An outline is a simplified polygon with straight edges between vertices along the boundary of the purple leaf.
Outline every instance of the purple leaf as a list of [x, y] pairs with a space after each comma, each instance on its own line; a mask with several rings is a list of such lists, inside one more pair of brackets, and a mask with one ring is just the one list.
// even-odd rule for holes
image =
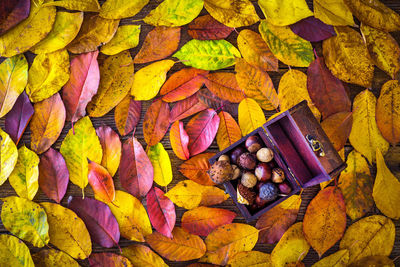
[[4, 33], [28, 17], [30, 12], [30, 0], [0, 0], [0, 35]]
[[34, 113], [33, 107], [28, 97], [24, 91], [18, 98], [13, 107], [7, 114], [5, 118], [5, 131], [8, 133], [15, 144], [19, 144], [18, 143], [26, 128]]
[[333, 25], [328, 25], [318, 19], [314, 17], [308, 17], [290, 26], [291, 30], [302, 38], [311, 42], [318, 42], [329, 38], [336, 35]]
[[85, 199], [70, 196], [68, 199], [68, 207], [76, 213], [84, 222], [93, 241], [98, 244], [104, 247], [109, 248], [114, 246], [112, 245], [118, 245], [120, 237], [120, 233], [119, 228], [117, 221], [115, 217], [108, 206], [102, 202], [91, 198], [83, 198]]

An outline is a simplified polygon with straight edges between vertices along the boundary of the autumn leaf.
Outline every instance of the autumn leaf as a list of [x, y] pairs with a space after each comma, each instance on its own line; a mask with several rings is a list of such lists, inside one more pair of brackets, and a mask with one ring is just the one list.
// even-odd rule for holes
[[108, 171], [104, 167], [97, 163], [92, 161], [88, 160], [88, 181], [93, 190], [95, 194], [96, 198], [106, 203], [114, 202], [115, 197], [115, 192], [114, 183], [112, 178]]
[[114, 121], [120, 135], [124, 136], [128, 134], [133, 131], [133, 130], [137, 125], [140, 119], [142, 105], [140, 101], [135, 101], [128, 93], [124, 98], [116, 107], [114, 111]]
[[362, 258], [369, 256], [389, 256], [393, 247], [395, 236], [395, 228], [394, 224], [390, 219], [380, 215], [373, 215], [368, 217], [363, 218], [349, 226], [344, 235], [340, 243], [340, 249], [348, 249], [350, 254], [349, 263], [352, 263]]
[[102, 253], [96, 253], [92, 254], [89, 258], [89, 262], [90, 266], [94, 267], [109, 266], [121, 266], [130, 267], [134, 266], [132, 264], [127, 258], [117, 254], [104, 252]]
[[238, 120], [240, 128], [242, 132], [243, 137], [259, 127], [261, 127], [266, 121], [264, 114], [260, 107], [255, 100], [254, 100], [250, 98], [246, 98], [240, 102], [239, 107], [239, 111]]
[[198, 94], [195, 94], [183, 100], [176, 102], [170, 113], [170, 121], [171, 123], [177, 121], [177, 120], [181, 120], [190, 116], [206, 109], [207, 107], [208, 106], [198, 99]]
[[147, 208], [150, 221], [154, 228], [160, 233], [165, 236], [169, 238], [173, 238], [172, 231], [174, 229], [176, 218], [175, 207], [172, 201], [168, 199], [168, 198], [164, 196], [164, 192], [160, 189], [156, 187], [152, 187], [146, 197]]
[[47, 202], [40, 203], [46, 212], [48, 217], [50, 243], [59, 249], [65, 252], [74, 258], [79, 259], [85, 259], [92, 253], [92, 242], [88, 231], [83, 220], [77, 216], [77, 214], [71, 210], [64, 207], [58, 204]]
[[12, 172], [17, 162], [18, 154], [17, 148], [13, 141], [12, 140], [9, 135], [0, 128], [0, 181], [0, 185], [2, 185], [7, 179]]
[[65, 8], [71, 10], [76, 10], [88, 12], [98, 12], [100, 8], [100, 6], [98, 2], [98, 0], [58, 0], [60, 1], [51, 2], [44, 5], [45, 6], [57, 6]]
[[158, 61], [144, 67], [139, 70], [135, 74], [131, 91], [131, 95], [134, 96], [134, 100], [149, 100], [155, 97], [158, 93], [161, 87], [165, 81], [167, 73], [170, 69], [175, 63], [174, 61], [170, 60], [161, 60], [163, 61]]
[[35, 266], [33, 261], [28, 247], [16, 237], [11, 235], [6, 234], [2, 234], [0, 237], [0, 265], [5, 266], [20, 266], [33, 267]]
[[244, 93], [239, 86], [234, 73], [222, 72], [214, 72], [204, 76], [204, 83], [208, 89], [218, 97], [222, 99], [226, 100], [230, 102], [237, 103], [241, 101], [244, 97]]
[[261, 215], [257, 221], [256, 226], [257, 229], [260, 229], [259, 238], [258, 242], [262, 243], [273, 244], [279, 241], [288, 228], [296, 221], [298, 213], [300, 208], [301, 202], [301, 197], [298, 195], [293, 195], [284, 201], [267, 212]]
[[228, 264], [229, 266], [236, 267], [258, 266], [272, 266], [272, 262], [271, 259], [270, 254], [265, 253], [258, 251], [243, 251], [236, 254], [231, 258], [229, 259]]
[[53, 249], [49, 248], [51, 249], [45, 249], [38, 252], [32, 255], [33, 260], [35, 264], [35, 266], [57, 266], [55, 265], [64, 266], [79, 267], [80, 265], [70, 256], [64, 252]]
[[[114, 36], [108, 43], [101, 47], [101, 53], [108, 55], [115, 55], [123, 51], [136, 47], [139, 43], [140, 25], [122, 25], [124, 26], [119, 26]], [[126, 64], [122, 63], [121, 65], [123, 66]]]
[[265, 0], [259, 0], [258, 4], [268, 21], [272, 24], [278, 26], [287, 26], [295, 23], [305, 18], [314, 15], [309, 9], [305, 0], [294, 0], [296, 1], [286, 0], [282, 1], [276, 0], [271, 1]]
[[[45, 38], [38, 43], [29, 49], [36, 54], [51, 53], [64, 48], [75, 38], [79, 31], [83, 21], [84, 16], [84, 12], [74, 12], [76, 13], [61, 11], [57, 11], [55, 21], [52, 29]], [[51, 3], [56, 3], [54, 2], [48, 2]]]
[[352, 263], [350, 266], [353, 267], [362, 267], [369, 266], [367, 267], [378, 266], [382, 266], [395, 267], [394, 261], [389, 258], [386, 256], [367, 256], [369, 257], [365, 257], [357, 261]]
[[228, 113], [224, 111], [220, 111], [218, 115], [220, 119], [220, 122], [216, 136], [216, 140], [220, 151], [221, 151], [228, 147], [237, 141], [242, 137], [241, 131], [239, 126], [233, 117]]
[[214, 0], [212, 1], [208, 0], [204, 0], [204, 6], [208, 13], [212, 16], [218, 21], [227, 26], [230, 27], [236, 28], [244, 26], [249, 26], [259, 21], [259, 18], [252, 3], [248, 0], [226, 0], [228, 1], [220, 0]]
[[106, 0], [102, 5], [99, 15], [104, 18], [113, 19], [119, 19], [131, 17], [135, 16], [144, 6], [150, 1], [146, 0], [138, 0], [134, 1], [126, 0], [119, 1], [121, 0]]
[[325, 257], [314, 264], [312, 267], [316, 267], [335, 266], [339, 267], [342, 266], [347, 266], [349, 259], [349, 251], [346, 249], [342, 249], [344, 250], [340, 250], [326, 257]]
[[19, 0], [15, 1], [13, 0], [9, 0], [3, 2], [0, 8], [0, 15], [1, 13], [0, 22], [0, 34], [4, 34], [4, 33], [18, 24], [29, 16], [30, 10], [30, 4], [31, 4], [30, 0]]
[[323, 53], [326, 65], [333, 75], [345, 82], [359, 85], [367, 88], [371, 87], [374, 70], [367, 48], [360, 34], [349, 27], [335, 27], [336, 34], [338, 35], [323, 41]]
[[220, 98], [206, 88], [201, 88], [197, 93], [197, 97], [199, 101], [208, 107], [213, 109], [216, 110], [222, 110], [228, 112], [234, 116], [238, 116], [238, 105], [237, 103], [233, 103], [229, 101]]
[[291, 30], [302, 38], [311, 42], [318, 42], [329, 38], [336, 35], [333, 25], [328, 25], [324, 23], [320, 20], [314, 17], [309, 17], [304, 19], [303, 19], [296, 23], [290, 26]]
[[223, 190], [215, 186], [206, 186], [202, 188], [200, 206], [212, 206], [220, 204], [229, 198], [229, 194], [228, 194]]
[[161, 186], [167, 186], [171, 182], [173, 177], [172, 172], [172, 167], [170, 158], [162, 143], [158, 143], [153, 146], [149, 146], [147, 149], [147, 154], [150, 160], [154, 170], [154, 182]]
[[143, 245], [138, 244], [134, 244], [127, 247], [122, 248], [122, 254], [130, 260], [134, 266], [146, 266], [146, 265], [150, 266], [161, 267], [167, 267], [169, 266], [164, 263], [163, 259], [154, 252], [148, 247]]
[[213, 40], [224, 39], [228, 37], [234, 29], [223, 24], [214, 19], [211, 15], [207, 14], [207, 15], [200, 16], [195, 19], [189, 23], [188, 28], [188, 33], [192, 38], [202, 40]]
[[31, 200], [35, 197], [39, 187], [38, 179], [39, 171], [38, 166], [39, 162], [39, 158], [36, 153], [30, 150], [24, 145], [18, 149], [18, 159], [14, 169], [10, 175], [9, 178], [10, 185], [13, 187], [19, 197], [25, 198]]
[[170, 129], [170, 141], [171, 147], [177, 157], [183, 160], [188, 160], [189, 158], [189, 151], [188, 149], [189, 137], [186, 132], [184, 128], [183, 122], [179, 121], [175, 121], [172, 125]]
[[[349, 139], [352, 146], [359, 152], [367, 158], [370, 163], [375, 162], [375, 156], [377, 147], [384, 155], [386, 153], [389, 147], [389, 143], [384, 139], [379, 130], [375, 119], [376, 97], [367, 89], [358, 94], [354, 99], [353, 104], [353, 123]], [[367, 127], [368, 131], [365, 131]]]
[[23, 91], [27, 84], [28, 78], [28, 64], [24, 56], [25, 55], [18, 55], [13, 57], [5, 59], [0, 65], [0, 118], [7, 114], [11, 110], [15, 103], [18, 97]]
[[321, 125], [335, 149], [339, 151], [344, 148], [350, 134], [353, 122], [352, 113], [344, 111], [342, 112], [336, 113], [328, 117], [321, 122]]
[[39, 167], [39, 185], [41, 190], [45, 193], [47, 197], [59, 203], [60, 203], [64, 196], [66, 192], [69, 180], [69, 172], [66, 165], [65, 161], [62, 155], [57, 151], [51, 148], [43, 154], [40, 158]]
[[120, 163], [121, 151], [121, 142], [117, 133], [112, 130], [110, 126], [101, 126], [96, 129], [96, 133], [99, 138], [100, 143], [102, 147], [103, 155], [101, 165], [107, 169], [111, 176], [114, 176], [117, 170]]
[[179, 166], [179, 171], [186, 177], [199, 184], [207, 186], [215, 185], [211, 179], [207, 172], [211, 166], [209, 162], [210, 158], [216, 154], [214, 153], [203, 153], [195, 156], [187, 160]]
[[228, 210], [218, 208], [200, 207], [196, 208], [186, 212], [182, 215], [181, 224], [182, 228], [192, 234], [202, 236], [207, 236], [214, 230], [220, 226], [223, 225], [232, 223], [233, 219], [236, 217], [236, 213]]
[[170, 123], [169, 124], [170, 110], [168, 104], [160, 99], [158, 99], [151, 104], [147, 110], [144, 117], [143, 126], [143, 132], [144, 138], [146, 142], [149, 146], [153, 146], [160, 142], [166, 133], [169, 127]]
[[34, 113], [30, 124], [31, 136], [31, 149], [37, 153], [40, 154], [48, 150], [56, 141], [60, 135], [64, 126], [66, 117], [66, 110], [63, 102], [59, 94], [57, 93], [52, 96], [40, 102], [34, 104]]
[[236, 57], [241, 57], [240, 53], [232, 44], [225, 40], [201, 40], [193, 39], [188, 42], [181, 47], [173, 56], [178, 58], [185, 65], [200, 69], [207, 70], [216, 70], [228, 67], [234, 65]]
[[329, 0], [313, 0], [314, 16], [319, 19], [325, 23], [329, 25], [338, 26], [354, 26], [355, 24], [353, 19], [353, 15], [343, 0], [337, 0], [333, 1]]
[[175, 52], [178, 47], [180, 39], [181, 33], [181, 29], [178, 27], [166, 27], [162, 26], [155, 28], [147, 34], [145, 38], [142, 46], [138, 53], [136, 54], [134, 59], [134, 63], [138, 64], [151, 62], [164, 59], [171, 55]]
[[197, 17], [201, 11], [203, 7], [203, 0], [182, 1], [176, 0], [165, 0], [149, 13], [143, 20], [146, 23], [155, 26], [165, 26], [169, 27], [180, 26], [187, 24]]
[[11, 233], [21, 239], [30, 243], [36, 247], [42, 247], [48, 244], [49, 240], [49, 235], [48, 233], [49, 227], [45, 210], [38, 204], [30, 200], [14, 196], [11, 196], [0, 199], [3, 201], [1, 213], [1, 220], [5, 229], [6, 229]]
[[133, 136], [127, 140], [123, 143], [122, 148], [121, 160], [119, 168], [119, 176], [122, 187], [128, 192], [137, 198], [144, 197], [150, 189], [153, 183], [153, 177], [154, 173], [152, 165], [146, 153], [141, 145], [136, 138]]

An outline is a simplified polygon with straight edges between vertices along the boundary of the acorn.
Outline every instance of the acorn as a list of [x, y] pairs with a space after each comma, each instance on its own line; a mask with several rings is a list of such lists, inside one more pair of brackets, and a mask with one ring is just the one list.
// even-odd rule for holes
[[249, 170], [253, 170], [255, 167], [257, 162], [256, 160], [256, 156], [253, 154], [246, 152], [242, 154], [241, 154], [238, 160], [238, 165], [243, 168]]
[[268, 164], [264, 162], [262, 162], [258, 164], [255, 169], [255, 174], [259, 181], [264, 182], [265, 182], [271, 179], [272, 173], [272, 171]]
[[257, 183], [257, 178], [253, 173], [249, 172], [245, 172], [242, 176], [241, 180], [241, 184], [247, 187], [247, 188], [251, 188], [255, 186]]
[[230, 162], [230, 160], [229, 156], [225, 155], [221, 155], [218, 159], [218, 161], [226, 161]]
[[259, 149], [256, 154], [258, 160], [262, 162], [269, 162], [274, 158], [274, 154], [272, 149], [264, 147], [264, 148]]
[[232, 152], [230, 156], [231, 162], [233, 164], [238, 164], [238, 160], [240, 156], [241, 155], [247, 151], [242, 147], [236, 147]]
[[237, 191], [237, 199], [238, 203], [248, 205], [252, 205], [254, 202], [257, 194], [250, 189], [241, 184], [238, 184]]
[[249, 137], [248, 137], [245, 142], [245, 146], [247, 150], [251, 153], [255, 153], [256, 152], [260, 149], [261, 149], [262, 145], [261, 139], [256, 135], [254, 135]]
[[285, 179], [285, 175], [282, 169], [280, 168], [274, 168], [272, 171], [272, 181], [275, 183], [282, 183]]
[[229, 163], [228, 161], [216, 161], [211, 167], [207, 174], [209, 174], [212, 181], [217, 184], [221, 184], [227, 181], [232, 179], [234, 173], [232, 167]]
[[233, 164], [231, 166], [233, 170], [233, 176], [231, 180], [234, 180], [238, 178], [239, 176], [240, 178], [241, 172], [238, 166]]
[[292, 189], [288, 184], [287, 182], [284, 182], [278, 185], [279, 191], [283, 194], [287, 195], [291, 193]]

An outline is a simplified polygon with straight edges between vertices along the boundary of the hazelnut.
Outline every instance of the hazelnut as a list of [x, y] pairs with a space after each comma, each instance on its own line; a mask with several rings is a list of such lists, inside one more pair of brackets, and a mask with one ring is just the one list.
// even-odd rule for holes
[[238, 203], [242, 204], [251, 205], [254, 203], [256, 197], [256, 193], [252, 191], [252, 190], [246, 187], [241, 184], [238, 184], [237, 191], [237, 199]]
[[236, 164], [238, 164], [238, 160], [240, 156], [241, 155], [247, 151], [242, 147], [236, 147], [232, 152], [230, 156], [231, 162], [231, 163]]
[[278, 185], [278, 186], [281, 193], [287, 195], [291, 193], [292, 189], [288, 184], [289, 183], [284, 182]]
[[261, 140], [258, 136], [254, 135], [249, 137], [248, 137], [245, 142], [245, 146], [248, 151], [252, 153], [254, 153], [258, 151], [262, 146], [262, 144]]
[[256, 160], [256, 156], [253, 154], [246, 152], [242, 154], [241, 154], [238, 160], [238, 162], [239, 166], [245, 169], [249, 170], [253, 170], [255, 167], [257, 162]]
[[269, 162], [273, 159], [274, 155], [273, 150], [269, 148], [264, 147], [257, 151], [256, 156], [257, 154], [257, 159], [262, 162]]
[[241, 172], [239, 168], [237, 168], [239, 167], [235, 165], [231, 165], [231, 166], [233, 170], [233, 176], [231, 180], [234, 180], [238, 178], [241, 174]]
[[208, 172], [212, 181], [217, 184], [219, 184], [223, 183], [228, 180], [230, 180], [233, 176], [233, 170], [231, 166], [228, 161], [216, 161], [211, 167], [209, 171]]
[[282, 183], [285, 179], [285, 175], [282, 169], [280, 168], [274, 168], [272, 171], [272, 181], [275, 183]]
[[275, 200], [278, 196], [278, 188], [272, 183], [266, 183], [260, 187], [259, 196], [262, 200], [267, 201], [271, 201]]
[[271, 169], [267, 163], [262, 162], [258, 164], [255, 169], [255, 174], [259, 181], [264, 182], [269, 181], [267, 180], [271, 179], [272, 173]]
[[247, 187], [247, 188], [251, 188], [255, 186], [257, 183], [257, 178], [253, 173], [249, 172], [245, 172], [242, 176], [241, 180], [241, 184]]
[[218, 159], [218, 161], [228, 161], [229, 163], [230, 159], [229, 156], [225, 155], [221, 155]]

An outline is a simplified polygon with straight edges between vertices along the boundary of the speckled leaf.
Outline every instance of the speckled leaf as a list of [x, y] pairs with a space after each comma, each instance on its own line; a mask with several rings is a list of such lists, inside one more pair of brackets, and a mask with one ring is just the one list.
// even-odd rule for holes
[[6, 0], [2, 2], [0, 8], [0, 35], [4, 33], [18, 24], [29, 16], [30, 10], [30, 4], [31, 4], [30, 0]]
[[220, 122], [216, 137], [216, 140], [220, 151], [221, 151], [228, 147], [237, 141], [242, 137], [241, 131], [239, 126], [235, 120], [229, 113], [222, 111], [218, 113], [218, 115], [220, 119]]
[[199, 69], [210, 70], [216, 70], [224, 68], [231, 66], [235, 64], [235, 57], [241, 57], [240, 53], [232, 44], [225, 40], [199, 40], [193, 39], [188, 42], [180, 48], [180, 50], [173, 55], [173, 56], [178, 58], [183, 64], [194, 67]]
[[234, 29], [223, 24], [214, 19], [211, 15], [207, 14], [207, 15], [200, 16], [191, 22], [188, 26], [188, 33], [192, 38], [202, 40], [213, 40], [224, 39], [229, 36]]
[[79, 259], [85, 259], [92, 253], [92, 244], [89, 233], [82, 218], [79, 218], [75, 212], [58, 204], [47, 202], [40, 203], [46, 212], [48, 217], [50, 243], [54, 245], [54, 246], [68, 254], [74, 258]]
[[108, 57], [99, 65], [100, 77], [100, 81], [97, 92], [87, 106], [87, 110], [90, 117], [102, 117], [114, 108], [130, 91], [133, 81], [133, 75], [134, 67], [132, 63], [132, 59], [129, 51], [126, 50], [118, 54]]
[[305, 0], [259, 0], [258, 3], [267, 20], [274, 25], [279, 26], [287, 26], [295, 23], [305, 18], [312, 16], [313, 14], [310, 10]]
[[238, 267], [257, 266], [273, 266], [272, 263], [271, 259], [270, 254], [265, 253], [258, 251], [243, 251], [236, 254], [228, 260], [228, 265], [232, 267]]
[[114, 183], [112, 178], [108, 171], [104, 167], [97, 163], [92, 161], [88, 160], [88, 181], [94, 192], [96, 199], [103, 201], [101, 202], [109, 203], [113, 202], [115, 198], [115, 192]]
[[313, 50], [312, 46], [310, 42], [303, 39], [294, 33], [292, 31], [288, 26], [276, 26], [272, 24], [265, 20], [262, 20], [259, 26], [259, 30], [262, 37], [264, 39], [274, 55], [281, 61], [285, 64], [292, 66], [299, 67], [308, 67], [314, 58]]
[[111, 176], [114, 176], [117, 170], [120, 163], [121, 153], [121, 142], [117, 133], [113, 131], [111, 127], [107, 126], [101, 126], [96, 129], [96, 133], [99, 138], [100, 143], [102, 147], [103, 153], [102, 162], [101, 160], [101, 165], [107, 169]]
[[240, 102], [238, 110], [239, 115], [238, 116], [238, 120], [240, 128], [242, 132], [243, 137], [244, 136], [261, 126], [266, 122], [265, 116], [261, 108], [254, 99], [248, 98], [246, 98]]
[[179, 166], [179, 170], [186, 178], [190, 179], [199, 184], [207, 186], [215, 185], [207, 172], [211, 166], [208, 160], [216, 153], [202, 153], [191, 158], [187, 160]]
[[30, 150], [24, 145], [18, 149], [18, 159], [14, 169], [9, 178], [10, 185], [14, 188], [18, 196], [32, 200], [35, 196], [37, 192], [39, 187], [38, 178], [39, 171], [38, 166], [39, 162], [39, 158], [34, 152]]
[[314, 17], [309, 17], [304, 19], [303, 19], [296, 23], [290, 26], [291, 30], [302, 38], [311, 42], [318, 42], [329, 38], [336, 35], [333, 25], [328, 25], [324, 23], [320, 20]]
[[[101, 47], [101, 53], [108, 55], [115, 55], [121, 52], [135, 47], [139, 44], [139, 40], [140, 30], [141, 29], [140, 25], [122, 25], [124, 26], [119, 26], [113, 38], [108, 43]], [[120, 64], [123, 66], [124, 64]]]
[[325, 257], [314, 264], [313, 263], [312, 267], [323, 267], [327, 266], [338, 267], [343, 267], [348, 266], [349, 256], [349, 251], [346, 249], [342, 249], [344, 250], [340, 250], [326, 257]]
[[102, 5], [100, 13], [100, 16], [105, 18], [112, 19], [119, 19], [131, 17], [135, 16], [149, 1], [150, 0], [137, 0], [133, 1], [129, 0], [106, 0]]
[[345, 112], [339, 112], [332, 115], [328, 117], [321, 122], [321, 125], [326, 134], [336, 150], [339, 151], [344, 148], [350, 134], [352, 127], [353, 120], [352, 113], [344, 111]]
[[117, 105], [114, 111], [114, 121], [120, 135], [124, 136], [131, 133], [138, 123], [140, 119], [142, 103], [139, 101], [135, 101], [130, 95], [126, 95], [124, 99]]
[[154, 182], [161, 186], [167, 186], [171, 182], [173, 177], [172, 172], [172, 168], [171, 161], [169, 157], [168, 152], [164, 149], [163, 145], [159, 141], [156, 145], [147, 147], [147, 154], [150, 160], [154, 170]]
[[80, 265], [70, 256], [64, 252], [53, 249], [49, 248], [51, 249], [48, 249], [42, 250], [32, 255], [32, 257], [36, 267], [43, 267], [62, 266], [79, 267]]
[[2, 234], [0, 237], [0, 265], [7, 266], [34, 267], [35, 265], [32, 259], [29, 249], [25, 244], [25, 243], [20, 240], [16, 237], [6, 234]]
[[244, 92], [239, 86], [237, 79], [234, 73], [224, 72], [214, 72], [204, 76], [204, 83], [207, 88], [214, 94], [218, 97], [224, 100], [234, 103], [239, 103], [245, 96]]
[[164, 267], [168, 267], [168, 265], [164, 263], [163, 259], [154, 252], [148, 247], [143, 245], [138, 244], [134, 244], [129, 246], [122, 249], [122, 254], [130, 260], [134, 266], [145, 266]]
[[98, 0], [61, 0], [53, 2], [52, 2], [45, 5], [46, 6], [57, 6], [65, 8], [71, 10], [76, 10], [88, 12], [97, 12], [100, 10], [100, 6], [98, 2]]
[[114, 253], [105, 252], [101, 253], [95, 253], [90, 255], [89, 260], [90, 267], [101, 267], [105, 266], [116, 267], [130, 267], [134, 266], [132, 264], [127, 258], [120, 255]]
[[7, 179], [12, 172], [17, 162], [18, 154], [17, 148], [13, 141], [12, 140], [9, 135], [0, 128], [0, 185], [2, 185]]
[[319, 19], [325, 23], [329, 25], [338, 26], [354, 26], [355, 24], [353, 18], [353, 16], [351, 12], [344, 2], [344, 0], [313, 0], [314, 16]]
[[207, 105], [200, 101], [198, 97], [197, 93], [183, 100], [176, 102], [170, 113], [170, 121], [171, 123], [177, 121], [177, 120], [181, 120], [199, 112], [207, 108]]
[[184, 128], [183, 122], [182, 122], [178, 120], [173, 123], [170, 129], [170, 134], [169, 138], [171, 146], [172, 149], [177, 157], [183, 160], [188, 160], [189, 158], [189, 152], [188, 148], [189, 138]]
[[160, 142], [166, 133], [169, 127], [170, 110], [168, 104], [160, 99], [158, 99], [150, 105], [145, 114], [143, 124], [143, 133], [146, 143], [150, 146], [156, 145], [159, 141]]
[[369, 267], [378, 266], [395, 267], [395, 264], [393, 259], [392, 261], [389, 257], [385, 256], [370, 256], [362, 258], [361, 259], [354, 262], [349, 266], [354, 267], [364, 267], [368, 266]]
[[10, 196], [2, 199], [3, 203], [1, 213], [1, 220], [5, 229], [6, 229], [13, 234], [23, 240], [29, 242], [36, 247], [42, 247], [48, 244], [49, 240], [49, 225], [47, 221], [47, 216], [45, 211], [39, 204], [27, 199], [14, 196]]

